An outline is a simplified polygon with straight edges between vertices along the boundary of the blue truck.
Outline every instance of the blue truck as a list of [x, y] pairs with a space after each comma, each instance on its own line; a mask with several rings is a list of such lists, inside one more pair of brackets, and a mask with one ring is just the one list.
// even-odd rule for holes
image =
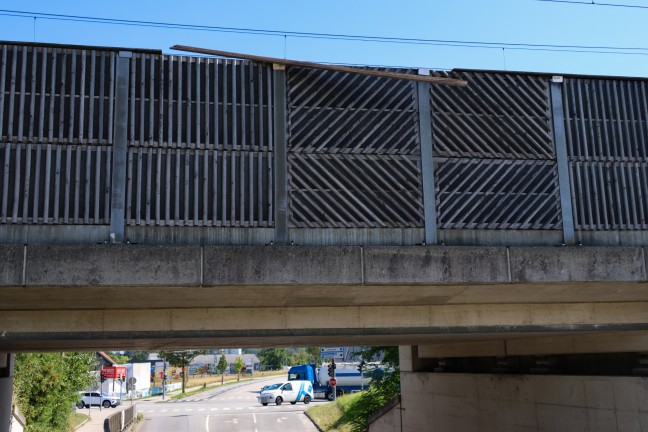
[[288, 380], [306, 380], [313, 383], [313, 392], [315, 398], [333, 400], [335, 395], [340, 396], [345, 394], [363, 390], [368, 388], [371, 380], [370, 374], [366, 373], [361, 374], [359, 370], [360, 362], [353, 362], [351, 363], [336, 363], [335, 376], [336, 381], [335, 392], [329, 381], [331, 377], [329, 376], [328, 369], [329, 365], [325, 364], [319, 368], [314, 364], [307, 364], [294, 366], [289, 369], [288, 374]]

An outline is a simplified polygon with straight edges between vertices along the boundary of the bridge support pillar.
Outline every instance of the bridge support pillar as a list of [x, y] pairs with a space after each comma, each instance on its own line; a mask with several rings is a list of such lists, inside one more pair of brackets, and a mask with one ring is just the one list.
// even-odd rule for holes
[[114, 132], [112, 178], [110, 225], [110, 243], [122, 243], [125, 239], [125, 231], [126, 183], [127, 149], [128, 105], [128, 89], [130, 70], [130, 61], [133, 53], [127, 52], [120, 52], [117, 60], [115, 92], [115, 111], [113, 128]]
[[[433, 137], [432, 120], [430, 107], [431, 101], [431, 86], [429, 83], [417, 82], [417, 92], [419, 123], [419, 133], [421, 157], [421, 169], [423, 188], [424, 216], [424, 228], [425, 244], [430, 245], [438, 244], [437, 231], [436, 192], [433, 153]], [[419, 75], [429, 75], [429, 70], [425, 69], [419, 69]]]
[[287, 113], [286, 102], [286, 72], [285, 65], [273, 64], [273, 83], [274, 147], [274, 206], [275, 230], [274, 241], [278, 244], [285, 244], [289, 242], [288, 225], [288, 190], [287, 171], [288, 167], [287, 156], [287, 133], [286, 129], [287, 125], [286, 119]]
[[13, 353], [0, 353], [0, 432], [9, 432], [11, 428], [12, 416], [13, 377], [14, 355]]
[[570, 185], [569, 165], [566, 134], [564, 122], [564, 110], [562, 94], [562, 77], [553, 77], [550, 89], [552, 104], [552, 113], [557, 167], [562, 217], [564, 243], [567, 245], [573, 245], [575, 241], [572, 201]]

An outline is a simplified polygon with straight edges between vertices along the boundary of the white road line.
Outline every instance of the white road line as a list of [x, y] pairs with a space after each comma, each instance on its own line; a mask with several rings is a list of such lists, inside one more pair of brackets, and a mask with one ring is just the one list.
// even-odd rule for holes
[[179, 409], [173, 409], [173, 412], [177, 412], [181, 410]]
[[205, 408], [201, 408], [199, 409], [197, 410], [199, 411], [205, 411]]
[[209, 432], [209, 415], [206, 416], [206, 421], [205, 425], [206, 429], [206, 432]]
[[190, 408], [191, 409], [185, 409], [186, 412], [190, 412], [194, 410]]
[[257, 422], [255, 414], [253, 412], [253, 423], [255, 423], [256, 425]]
[[211, 408], [210, 411], [216, 411], [219, 409], [217, 408]]
[[229, 410], [231, 409], [227, 407], [222, 409], [225, 411]]
[[236, 410], [241, 410], [244, 408], [242, 407], [237, 407]]

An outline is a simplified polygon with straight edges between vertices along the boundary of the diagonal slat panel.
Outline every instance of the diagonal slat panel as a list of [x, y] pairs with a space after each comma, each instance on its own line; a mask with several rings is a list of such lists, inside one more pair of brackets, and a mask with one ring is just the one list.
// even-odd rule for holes
[[289, 156], [290, 223], [295, 227], [421, 227], [423, 215], [419, 160], [407, 156], [333, 155], [294, 153]]
[[288, 118], [289, 124], [288, 147], [290, 152], [344, 153], [363, 154], [419, 154], [417, 133], [415, 87], [412, 83], [392, 79], [372, 77], [328, 71], [290, 67], [288, 71]]
[[454, 78], [467, 79], [470, 84], [465, 88], [458, 88], [447, 86], [433, 86], [431, 112], [434, 131], [434, 155], [446, 157], [507, 158], [516, 159], [554, 159], [550, 109], [549, 83], [546, 78], [528, 75], [458, 71], [454, 71], [448, 74], [437, 72], [437, 76], [449, 75]]
[[555, 229], [561, 226], [556, 167], [554, 162], [546, 161], [518, 160], [467, 159], [452, 158], [438, 160], [435, 170], [437, 186], [439, 228], [498, 229]]

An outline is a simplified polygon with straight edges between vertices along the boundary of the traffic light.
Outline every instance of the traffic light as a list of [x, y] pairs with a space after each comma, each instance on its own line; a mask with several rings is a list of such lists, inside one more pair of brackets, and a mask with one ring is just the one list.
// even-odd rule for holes
[[104, 373], [102, 370], [100, 373], [100, 377], [101, 383], [105, 382], [106, 378]]
[[359, 363], [358, 370], [361, 374], [362, 373], [365, 365], [367, 363], [363, 360]]
[[328, 365], [328, 374], [330, 377], [334, 377], [335, 375], [336, 363], [335, 365], [334, 359], [331, 364]]

